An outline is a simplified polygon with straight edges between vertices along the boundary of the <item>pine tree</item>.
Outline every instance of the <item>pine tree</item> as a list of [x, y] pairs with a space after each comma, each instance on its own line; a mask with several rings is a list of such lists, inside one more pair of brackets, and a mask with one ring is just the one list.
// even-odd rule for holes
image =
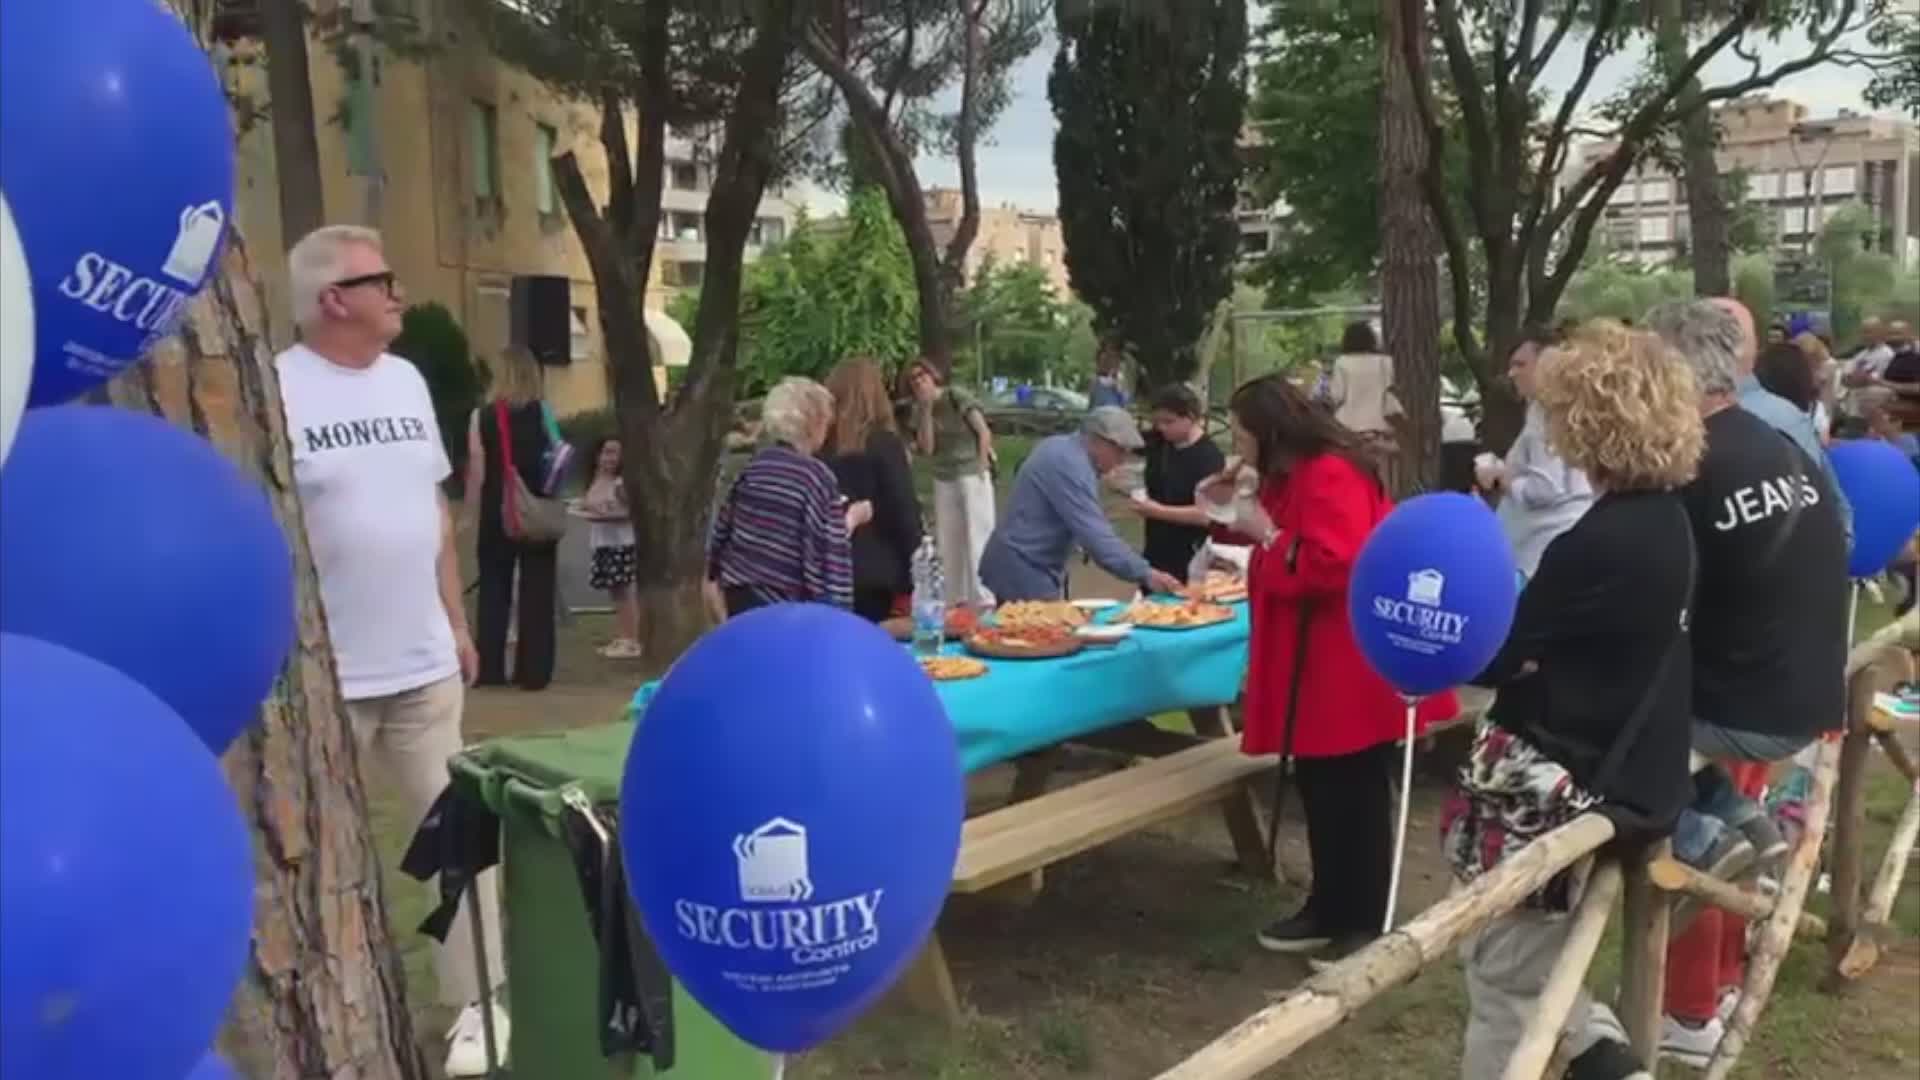
[[1198, 345], [1212, 312], [1231, 292], [1239, 239], [1235, 216], [1241, 170], [1239, 142], [1246, 102], [1247, 17], [1245, 0], [1117, 4], [1064, 0], [1055, 8], [1060, 46], [1049, 82], [1049, 95], [1059, 126], [1054, 147], [1061, 222], [1072, 289], [1092, 307], [1096, 332], [1131, 348], [1146, 387], [1189, 379], [1196, 370]]

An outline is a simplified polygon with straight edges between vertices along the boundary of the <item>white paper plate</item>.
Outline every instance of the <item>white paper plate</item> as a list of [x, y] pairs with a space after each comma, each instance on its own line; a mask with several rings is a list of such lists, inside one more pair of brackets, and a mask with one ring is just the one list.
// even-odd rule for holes
[[1074, 607], [1087, 611], [1097, 611], [1118, 605], [1120, 601], [1114, 599], [1100, 598], [1085, 598], [1072, 601]]
[[1124, 639], [1132, 633], [1134, 627], [1129, 624], [1091, 624], [1080, 626], [1074, 630], [1075, 635], [1091, 643], [1113, 643]]

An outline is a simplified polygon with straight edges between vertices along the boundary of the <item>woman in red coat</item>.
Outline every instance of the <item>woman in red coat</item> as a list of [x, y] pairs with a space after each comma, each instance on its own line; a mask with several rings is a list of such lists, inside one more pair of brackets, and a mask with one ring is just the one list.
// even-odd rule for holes
[[[1291, 752], [1307, 823], [1313, 876], [1312, 894], [1300, 911], [1261, 930], [1258, 943], [1276, 952], [1311, 952], [1336, 943], [1348, 948], [1378, 936], [1386, 913], [1393, 842], [1392, 784], [1397, 762], [1393, 747], [1405, 734], [1405, 701], [1364, 661], [1351, 630], [1346, 596], [1351, 569], [1366, 539], [1393, 506], [1358, 439], [1285, 379], [1273, 374], [1240, 386], [1230, 402], [1236, 456], [1253, 465], [1260, 478], [1256, 504], [1243, 506], [1233, 530], [1255, 542], [1249, 574], [1251, 636], [1242, 751], [1255, 755]], [[1458, 706], [1450, 693], [1427, 698], [1418, 711], [1421, 726], [1453, 716]]]

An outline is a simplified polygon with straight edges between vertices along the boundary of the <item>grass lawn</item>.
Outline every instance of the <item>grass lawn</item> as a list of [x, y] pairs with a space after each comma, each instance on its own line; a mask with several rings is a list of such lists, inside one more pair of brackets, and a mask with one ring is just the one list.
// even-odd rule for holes
[[[1299, 903], [1307, 862], [1297, 805], [1287, 808], [1280, 851], [1290, 884], [1261, 885], [1230, 874], [1231, 847], [1216, 813], [1201, 813], [1118, 841], [1049, 869], [1043, 894], [1022, 909], [986, 897], [954, 896], [941, 922], [942, 940], [967, 1010], [964, 1025], [952, 1032], [886, 1003], [826, 1046], [795, 1059], [787, 1072], [793, 1080], [1049, 1080], [1152, 1077], [1289, 989], [1308, 974], [1303, 961], [1264, 954], [1251, 941], [1257, 926]], [[1790, 955], [1757, 1037], [1734, 1075], [1755, 1080], [1847, 1077], [1851, 1080], [1909, 1080], [1920, 1075], [1920, 867], [1908, 876], [1894, 914], [1899, 938], [1855, 992], [1836, 998], [1816, 989], [1825, 954], [1818, 943], [1800, 943]], [[1269, 1074], [1304, 1080], [1371, 1080], [1378, 1077], [1442, 1078], [1456, 1075], [1466, 996], [1455, 963], [1444, 963], [1385, 997]], [[610, 630], [605, 617], [583, 616], [561, 625], [561, 659], [555, 685], [537, 695], [490, 689], [469, 696], [468, 737], [596, 724], [611, 718], [634, 687], [631, 669], [592, 654]], [[432, 970], [426, 940], [411, 931], [429, 907], [429, 890], [393, 873], [387, 897], [405, 955], [408, 985], [436, 1066], [446, 1011], [432, 1007]], [[1431, 839], [1442, 783], [1430, 777], [1416, 787], [1404, 913], [1418, 911], [1444, 895], [1448, 876]], [[1906, 784], [1877, 756], [1867, 795], [1867, 860], [1872, 872], [1906, 800]], [[377, 793], [374, 811], [387, 866], [395, 865], [411, 829]], [[1618, 960], [1617, 938], [1609, 937], [1588, 985], [1600, 994], [1611, 994]], [[1075, 593], [1116, 595], [1132, 591], [1092, 568], [1075, 567]], [[1011, 770], [998, 766], [973, 777], [973, 796], [986, 803], [1005, 794]], [[1003, 449], [1002, 494], [1025, 446]], [[1123, 533], [1138, 541], [1138, 518], [1115, 508]], [[1862, 632], [1886, 619], [1884, 610], [1862, 609]]]

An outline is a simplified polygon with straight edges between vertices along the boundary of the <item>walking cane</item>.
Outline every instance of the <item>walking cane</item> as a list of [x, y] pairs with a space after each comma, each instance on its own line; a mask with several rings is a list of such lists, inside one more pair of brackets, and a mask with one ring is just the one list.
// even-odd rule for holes
[[[1302, 598], [1297, 625], [1292, 677], [1283, 727], [1281, 752], [1274, 793], [1274, 803], [1270, 821], [1269, 857], [1277, 871], [1281, 866], [1278, 856], [1278, 839], [1293, 753], [1299, 699], [1307, 653], [1308, 632], [1313, 606], [1312, 601]], [[1296, 537], [1289, 546], [1286, 557], [1286, 570], [1292, 574], [1297, 562], [1299, 542]]]

